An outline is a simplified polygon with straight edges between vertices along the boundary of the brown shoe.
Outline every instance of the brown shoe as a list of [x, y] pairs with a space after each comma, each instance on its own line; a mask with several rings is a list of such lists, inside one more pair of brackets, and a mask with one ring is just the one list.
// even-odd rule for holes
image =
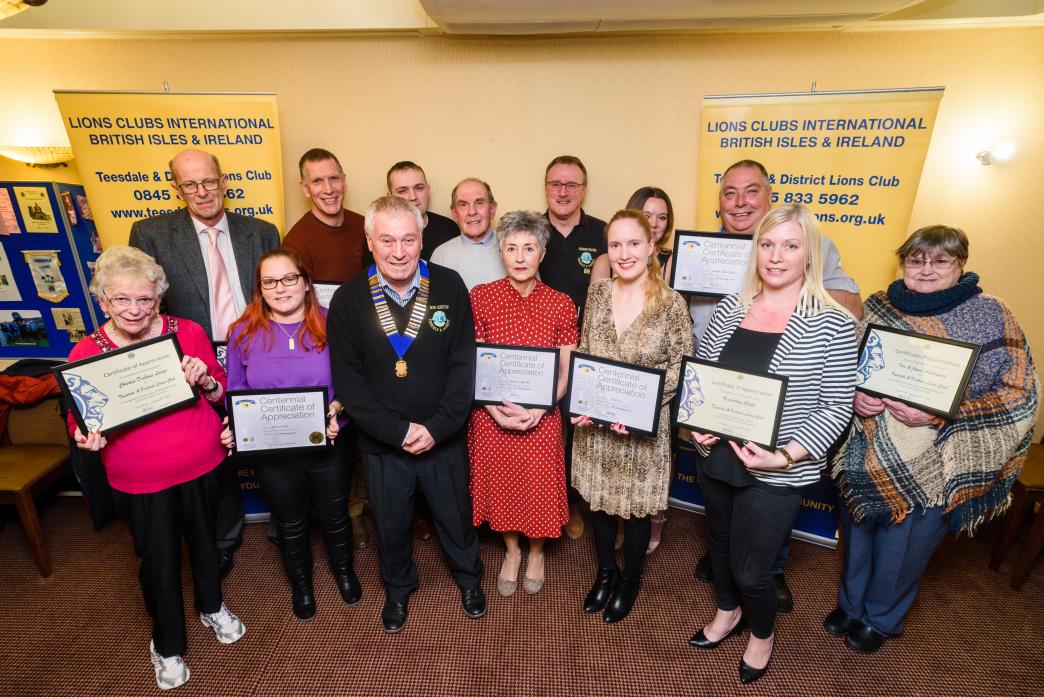
[[359, 550], [369, 547], [369, 537], [364, 523], [360, 515], [350, 518], [352, 529], [352, 542], [354, 549]]
[[571, 539], [575, 540], [580, 539], [583, 535], [585, 526], [582, 512], [579, 505], [574, 504], [570, 506], [570, 518], [565, 527], [566, 534]]
[[414, 517], [411, 526], [411, 531], [414, 538], [420, 541], [427, 541], [431, 539], [432, 535], [431, 524], [429, 520], [418, 515]]

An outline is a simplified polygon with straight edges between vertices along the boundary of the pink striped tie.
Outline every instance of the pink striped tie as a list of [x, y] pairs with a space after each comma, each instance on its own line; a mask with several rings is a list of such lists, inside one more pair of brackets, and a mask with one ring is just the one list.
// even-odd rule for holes
[[223, 257], [217, 245], [217, 236], [220, 231], [215, 228], [207, 228], [206, 232], [209, 238], [209, 245], [208, 254], [211, 277], [210, 291], [212, 295], [214, 315], [212, 323], [214, 327], [214, 341], [226, 341], [229, 325], [237, 319], [233, 301], [233, 295]]

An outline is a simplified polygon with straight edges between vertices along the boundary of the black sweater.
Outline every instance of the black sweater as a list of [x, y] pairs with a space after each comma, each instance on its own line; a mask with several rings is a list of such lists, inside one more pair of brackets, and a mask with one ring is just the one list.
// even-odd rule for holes
[[[416, 338], [404, 356], [408, 366], [408, 374], [404, 379], [395, 376], [396, 354], [382, 329], [371, 299], [365, 270], [340, 287], [332, 297], [327, 320], [327, 328], [335, 393], [360, 431], [360, 447], [364, 452], [379, 453], [400, 450], [411, 421], [425, 426], [438, 446], [461, 436], [471, 410], [474, 391], [475, 339], [469, 293], [458, 274], [441, 266], [428, 264], [430, 276], [428, 309]], [[405, 310], [389, 299], [387, 304], [401, 332], [416, 301], [416, 294]]]

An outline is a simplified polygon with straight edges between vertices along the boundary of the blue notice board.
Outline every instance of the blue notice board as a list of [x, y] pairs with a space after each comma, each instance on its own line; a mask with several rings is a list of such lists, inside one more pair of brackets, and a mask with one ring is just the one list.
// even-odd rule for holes
[[71, 184], [40, 182], [0, 182], [0, 355], [0, 359], [42, 358], [64, 360], [77, 342], [97, 328], [102, 312], [88, 291], [93, 265], [101, 251], [97, 230], [83, 187]]

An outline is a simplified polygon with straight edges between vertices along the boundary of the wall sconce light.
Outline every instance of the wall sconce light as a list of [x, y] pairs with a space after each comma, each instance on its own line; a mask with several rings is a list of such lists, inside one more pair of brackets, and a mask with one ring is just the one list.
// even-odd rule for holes
[[975, 156], [983, 166], [991, 165], [995, 162], [1003, 162], [1011, 159], [1015, 153], [1015, 145], [1010, 141], [1003, 141], [994, 146], [991, 150], [985, 150], [978, 152]]
[[0, 145], [0, 156], [22, 162], [31, 167], [50, 167], [67, 166], [67, 163], [75, 157], [71, 147], [58, 147], [46, 146], [42, 147], [26, 146], [6, 146]]
[[6, 18], [14, 15], [26, 9], [31, 6], [40, 6], [46, 3], [48, 0], [0, 0], [0, 19]]

